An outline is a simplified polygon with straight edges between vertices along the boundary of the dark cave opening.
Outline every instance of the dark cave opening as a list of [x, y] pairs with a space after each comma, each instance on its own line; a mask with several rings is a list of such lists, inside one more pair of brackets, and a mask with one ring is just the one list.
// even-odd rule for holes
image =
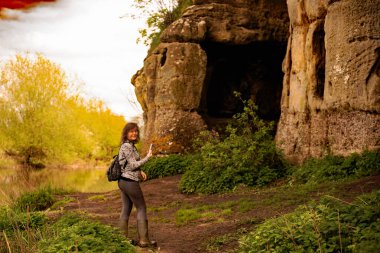
[[282, 63], [286, 50], [286, 44], [278, 42], [256, 42], [249, 45], [227, 45], [211, 43], [201, 45], [208, 57], [207, 70], [201, 104], [200, 113], [210, 128], [214, 127], [220, 124], [224, 125], [235, 114], [242, 111], [243, 105], [239, 98], [234, 95], [234, 91], [240, 92], [244, 100], [252, 99], [259, 108], [259, 116], [264, 119], [270, 121], [278, 122], [281, 111], [280, 107], [283, 75], [282, 68]]

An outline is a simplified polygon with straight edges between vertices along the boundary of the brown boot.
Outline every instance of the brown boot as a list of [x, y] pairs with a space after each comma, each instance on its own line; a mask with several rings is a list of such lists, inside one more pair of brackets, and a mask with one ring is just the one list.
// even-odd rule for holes
[[138, 246], [143, 247], [155, 247], [157, 246], [157, 242], [155, 241], [150, 241], [148, 233], [148, 221], [146, 220], [138, 220], [137, 222], [138, 234], [139, 240], [137, 244]]
[[128, 242], [135, 246], [137, 245], [137, 241], [128, 238], [128, 220], [121, 220], [120, 223], [120, 227], [123, 232], [123, 233], [127, 239]]

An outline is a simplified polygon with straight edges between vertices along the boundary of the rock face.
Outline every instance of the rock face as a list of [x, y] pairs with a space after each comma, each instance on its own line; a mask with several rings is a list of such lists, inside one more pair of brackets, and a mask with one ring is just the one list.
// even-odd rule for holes
[[301, 161], [310, 156], [317, 157], [327, 152], [345, 155], [367, 149], [378, 149], [380, 145], [380, 20], [380, 0], [361, 1], [355, 0], [334, 1], [322, 0], [288, 0], [291, 34], [289, 38], [287, 53], [283, 64], [284, 76], [281, 106], [281, 115], [277, 132], [276, 141], [287, 157], [297, 161]]
[[[202, 130], [230, 117], [241, 108], [240, 101], [232, 94], [235, 90], [243, 93], [245, 98], [253, 97], [258, 103], [262, 104], [263, 114], [269, 117], [279, 117], [282, 80], [281, 62], [285, 54], [286, 44], [288, 33], [288, 18], [285, 1], [272, 0], [204, 1], [194, 1], [194, 5], [188, 8], [180, 19], [169, 26], [163, 33], [161, 37], [161, 44], [146, 57], [143, 68], [133, 77], [132, 82], [135, 86], [137, 97], [144, 111], [144, 137], [147, 143], [152, 142], [158, 144], [160, 152], [182, 152], [189, 148], [194, 136]], [[266, 99], [262, 99], [262, 94], [273, 97], [271, 103]]]
[[137, 97], [143, 108], [145, 125], [144, 134], [147, 142], [168, 143], [159, 150], [167, 152], [185, 152], [194, 137], [202, 129], [214, 127], [240, 110], [242, 105], [232, 92], [240, 91], [245, 99], [252, 98], [258, 106], [262, 117], [277, 122], [276, 142], [289, 159], [299, 162], [311, 156], [320, 156], [327, 152], [346, 155], [353, 152], [380, 148], [380, 34], [380, 0], [273, 0], [193, 0], [194, 5], [190, 6], [183, 15], [163, 32], [160, 45], [148, 55], [144, 62], [144, 66], [133, 78]]
[[[202, 89], [206, 71], [206, 55], [199, 45], [194, 43], [161, 43], [145, 61], [143, 69], [135, 75], [132, 81], [134, 83], [137, 97], [144, 111], [144, 136], [147, 140], [147, 144], [151, 143], [160, 144], [161, 151], [176, 152], [182, 152], [189, 139], [205, 127], [204, 120], [195, 112], [200, 104]], [[161, 147], [162, 142], [167, 146]]]

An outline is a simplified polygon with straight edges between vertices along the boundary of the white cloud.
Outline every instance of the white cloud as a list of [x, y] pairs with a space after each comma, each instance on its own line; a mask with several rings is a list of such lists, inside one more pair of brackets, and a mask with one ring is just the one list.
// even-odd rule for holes
[[131, 11], [130, 1], [126, 0], [60, 0], [55, 3], [41, 5], [27, 11], [8, 10], [7, 14], [13, 19], [5, 20], [0, 20], [0, 59], [5, 60], [17, 53], [30, 52], [40, 52], [47, 58], [61, 65], [67, 74], [77, 76], [85, 82], [87, 92], [90, 96], [100, 98], [116, 113], [121, 114], [128, 118], [141, 114], [141, 109], [136, 110], [135, 106], [129, 104], [128, 98], [135, 97], [130, 94], [133, 90], [130, 80], [133, 74], [143, 66], [143, 60], [148, 52], [146, 46], [135, 44], [138, 36], [138, 28], [144, 27], [143, 20], [133, 20], [123, 16]]

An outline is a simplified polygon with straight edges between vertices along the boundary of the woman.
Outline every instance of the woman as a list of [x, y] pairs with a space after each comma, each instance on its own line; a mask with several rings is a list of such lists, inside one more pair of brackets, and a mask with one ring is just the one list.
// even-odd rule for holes
[[118, 182], [119, 189], [121, 190], [122, 208], [120, 219], [125, 235], [128, 236], [128, 222], [133, 204], [136, 206], [137, 212], [137, 218], [138, 242], [133, 242], [137, 245], [141, 247], [156, 246], [156, 242], [149, 240], [148, 231], [148, 223], [146, 209], [146, 205], [142, 191], [138, 182], [147, 180], [147, 175], [139, 168], [147, 162], [152, 155], [152, 151], [149, 150], [145, 158], [141, 159], [135, 146], [135, 145], [139, 140], [139, 129], [137, 123], [127, 123], [123, 129], [121, 139], [121, 145], [119, 153], [119, 162], [123, 169], [125, 162], [127, 162], [126, 167], [122, 171], [121, 179]]

